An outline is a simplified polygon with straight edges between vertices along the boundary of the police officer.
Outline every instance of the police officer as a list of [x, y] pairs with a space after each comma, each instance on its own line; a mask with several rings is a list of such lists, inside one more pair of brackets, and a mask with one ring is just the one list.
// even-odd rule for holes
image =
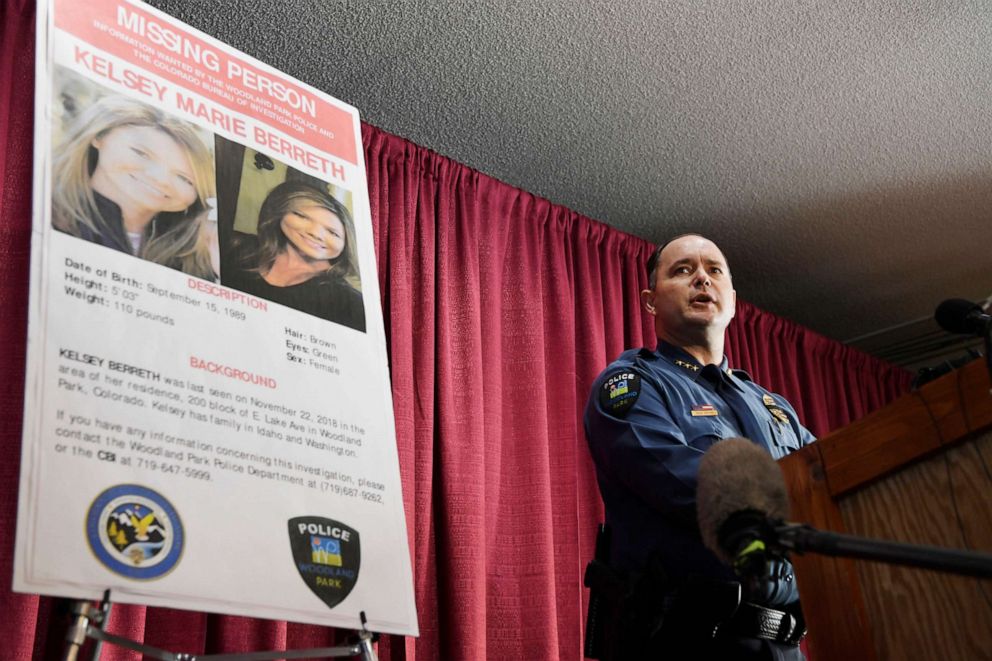
[[648, 263], [649, 288], [641, 292], [642, 304], [654, 318], [658, 349], [627, 350], [595, 380], [585, 414], [585, 428], [605, 506], [610, 539], [608, 564], [626, 584], [626, 596], [609, 627], [606, 659], [666, 658], [803, 659], [797, 645], [804, 630], [791, 563], [786, 559], [770, 559], [741, 587], [740, 578], [703, 546], [696, 521], [695, 496], [698, 467], [704, 451], [722, 438], [745, 437], [762, 446], [776, 459], [815, 440], [785, 399], [755, 384], [744, 371], [730, 369], [724, 353], [725, 331], [735, 313], [736, 296], [726, 258], [713, 242], [697, 234], [682, 235], [657, 248]]

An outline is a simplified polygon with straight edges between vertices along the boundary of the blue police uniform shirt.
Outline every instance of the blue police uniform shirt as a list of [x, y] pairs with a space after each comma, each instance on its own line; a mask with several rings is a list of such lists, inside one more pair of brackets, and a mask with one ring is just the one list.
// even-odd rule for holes
[[[735, 581], [734, 571], [703, 546], [696, 521], [695, 496], [699, 463], [705, 451], [719, 440], [742, 436], [762, 445], [776, 460], [816, 440], [800, 423], [794, 409], [785, 399], [755, 384], [744, 371], [728, 369], [726, 357], [720, 366], [704, 366], [682, 349], [661, 341], [657, 350], [627, 350], [595, 380], [585, 412], [585, 429], [606, 510], [606, 521], [611, 529], [610, 566], [625, 572], [643, 571], [649, 557], [656, 553], [671, 581], [678, 584], [691, 574]], [[768, 583], [762, 601], [769, 605], [790, 603], [799, 597], [787, 562]]]

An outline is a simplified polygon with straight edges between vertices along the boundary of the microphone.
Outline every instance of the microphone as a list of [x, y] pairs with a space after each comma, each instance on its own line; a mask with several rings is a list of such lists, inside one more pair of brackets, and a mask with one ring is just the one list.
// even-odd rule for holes
[[784, 479], [778, 465], [762, 447], [744, 438], [732, 438], [715, 443], [704, 455], [700, 464], [697, 485], [697, 518], [704, 545], [726, 564], [733, 565], [739, 574], [763, 567], [767, 551], [765, 542], [774, 539], [774, 525], [789, 515], [789, 501]]
[[778, 465], [764, 449], [747, 439], [737, 438], [717, 442], [702, 457], [697, 480], [697, 518], [704, 545], [726, 563], [733, 565], [738, 575], [752, 583], [760, 580], [770, 561], [783, 560], [787, 551], [799, 554], [810, 552], [823, 555], [864, 559], [984, 578], [992, 578], [992, 554], [874, 539], [818, 530], [807, 525], [783, 521], [789, 511], [789, 503], [783, 475]]
[[987, 335], [992, 327], [992, 316], [985, 313], [980, 305], [963, 299], [948, 299], [939, 304], [935, 312], [935, 320], [944, 330], [951, 333], [983, 336]]

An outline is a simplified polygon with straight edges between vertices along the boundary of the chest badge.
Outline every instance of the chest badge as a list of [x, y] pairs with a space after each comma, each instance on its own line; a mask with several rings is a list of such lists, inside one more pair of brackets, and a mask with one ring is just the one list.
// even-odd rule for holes
[[766, 394], [762, 397], [762, 402], [779, 423], [787, 424], [789, 421], [788, 417], [785, 412], [781, 409], [770, 395]]
[[690, 411], [691, 417], [701, 417], [718, 416], [719, 414], [718, 410], [713, 406], [708, 404], [699, 405], [693, 406]]

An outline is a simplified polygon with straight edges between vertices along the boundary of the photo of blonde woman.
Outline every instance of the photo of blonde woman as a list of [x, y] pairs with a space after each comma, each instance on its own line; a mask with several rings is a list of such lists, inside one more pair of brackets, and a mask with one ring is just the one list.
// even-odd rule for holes
[[58, 231], [204, 279], [218, 280], [217, 233], [209, 203], [215, 196], [214, 158], [201, 130], [150, 105], [118, 95], [107, 95], [93, 102], [69, 120], [60, 142], [55, 145], [53, 165], [52, 224]]

